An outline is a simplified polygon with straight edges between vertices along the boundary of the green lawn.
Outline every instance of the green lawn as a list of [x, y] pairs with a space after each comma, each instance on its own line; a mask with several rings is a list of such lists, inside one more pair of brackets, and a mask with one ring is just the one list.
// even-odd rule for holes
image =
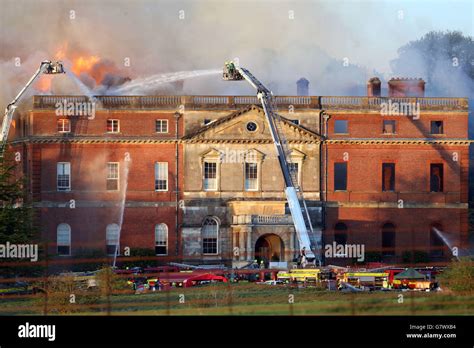
[[[165, 292], [149, 292], [137, 295], [127, 290], [116, 292], [108, 296], [90, 292], [74, 293], [76, 303], [69, 303], [70, 293], [56, 294], [45, 303], [45, 298], [42, 294], [24, 298], [0, 298], [0, 315], [50, 314], [133, 315], [474, 315], [474, 294], [456, 295], [440, 292], [388, 292], [352, 293], [330, 292], [313, 288], [298, 289], [286, 287], [250, 284], [242, 284], [221, 284], [205, 286], [199, 288], [175, 289]], [[399, 295], [403, 295], [403, 303], [401, 303]]]

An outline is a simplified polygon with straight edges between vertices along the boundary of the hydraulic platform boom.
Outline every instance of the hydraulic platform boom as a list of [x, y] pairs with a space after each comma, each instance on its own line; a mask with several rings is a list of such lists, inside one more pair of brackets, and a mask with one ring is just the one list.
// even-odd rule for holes
[[41, 73], [50, 74], [56, 74], [65, 73], [64, 68], [61, 62], [43, 61], [40, 66], [30, 79], [13, 100], [7, 106], [4, 114], [0, 136], [0, 157], [3, 157], [4, 152], [9, 134], [9, 130], [12, 122], [14, 112], [17, 107], [17, 103], [30, 86], [37, 78]]
[[289, 151], [285, 137], [281, 127], [281, 121], [280, 117], [276, 112], [275, 102], [272, 93], [254, 76], [246, 69], [235, 65], [233, 62], [225, 63], [223, 78], [225, 80], [245, 80], [251, 84], [257, 91], [257, 96], [262, 105], [273, 141], [276, 149], [279, 162], [285, 183], [285, 192], [295, 228], [298, 237], [300, 248], [305, 248], [307, 258], [321, 261], [320, 252], [319, 241], [311, 242], [310, 233], [314, 238], [314, 233], [309, 213], [304, 199], [302, 190], [298, 185], [297, 176], [294, 169], [294, 166], [290, 166]]

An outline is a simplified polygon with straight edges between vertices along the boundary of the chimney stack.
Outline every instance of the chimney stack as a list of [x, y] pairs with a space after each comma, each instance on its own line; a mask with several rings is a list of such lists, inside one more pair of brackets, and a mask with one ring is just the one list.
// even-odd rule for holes
[[297, 96], [308, 96], [309, 94], [309, 82], [305, 77], [301, 78], [296, 82], [297, 86]]
[[425, 87], [425, 83], [423, 79], [419, 78], [393, 78], [389, 80], [388, 85], [389, 90], [387, 95], [390, 97], [424, 97]]
[[373, 77], [369, 79], [367, 83], [367, 96], [370, 97], [380, 97], [381, 95], [381, 82], [379, 78], [377, 77]]

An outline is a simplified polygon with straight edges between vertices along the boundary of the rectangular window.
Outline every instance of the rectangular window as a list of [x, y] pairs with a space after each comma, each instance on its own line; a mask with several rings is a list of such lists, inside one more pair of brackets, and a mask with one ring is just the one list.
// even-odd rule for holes
[[444, 134], [443, 123], [443, 121], [431, 121], [431, 134]]
[[57, 122], [57, 131], [60, 133], [69, 133], [71, 130], [70, 120], [68, 119], [58, 119]]
[[69, 225], [65, 224], [61, 224], [58, 226], [57, 233], [57, 252], [59, 256], [69, 256], [71, 253], [71, 230]]
[[203, 226], [202, 230], [203, 250], [203, 254], [218, 254], [218, 226], [215, 220], [211, 219], [206, 219]]
[[159, 133], [168, 133], [168, 120], [163, 119], [159, 119], [157, 120], [156, 121], [156, 132]]
[[342, 162], [344, 163], [334, 163], [334, 190], [337, 191], [346, 191], [347, 189], [347, 162]]
[[430, 164], [430, 191], [433, 192], [443, 192], [443, 164]]
[[166, 162], [156, 162], [155, 165], [155, 191], [167, 191], [168, 189], [168, 163]]
[[294, 182], [295, 183], [298, 185], [300, 185], [299, 171], [299, 167], [298, 163], [289, 162], [288, 165], [290, 171], [290, 175], [291, 175]]
[[60, 162], [58, 163], [57, 164], [57, 190], [60, 191], [70, 191], [71, 187], [70, 168], [70, 163], [68, 162]]
[[212, 191], [217, 190], [217, 163], [215, 162], [204, 162], [204, 183], [203, 181], [204, 190], [208, 191]]
[[166, 243], [167, 243], [166, 239], [161, 239], [163, 240], [157, 240], [155, 246], [155, 251], [156, 255], [167, 255], [167, 247]]
[[164, 224], [160, 224], [155, 227], [155, 254], [158, 255], [167, 255], [167, 247], [168, 233], [167, 226]]
[[110, 191], [115, 191], [119, 190], [119, 163], [114, 162], [110, 162], [108, 163], [107, 164], [107, 176], [106, 189]]
[[382, 166], [382, 191], [395, 191], [395, 164], [393, 163], [383, 163]]
[[111, 224], [107, 226], [106, 231], [106, 249], [107, 255], [112, 256], [117, 254], [118, 256], [120, 253], [119, 238], [120, 230], [119, 226], [116, 224]]
[[254, 191], [258, 190], [258, 164], [256, 163], [245, 163], [245, 190], [248, 191]]
[[334, 127], [334, 133], [339, 134], [348, 134], [348, 121], [346, 120], [335, 120]]
[[203, 238], [203, 254], [217, 254], [217, 238]]
[[396, 132], [396, 121], [394, 120], [384, 120], [383, 123], [383, 134], [395, 134]]
[[108, 119], [107, 122], [107, 132], [110, 133], [117, 133], [120, 131], [119, 120], [117, 119]]

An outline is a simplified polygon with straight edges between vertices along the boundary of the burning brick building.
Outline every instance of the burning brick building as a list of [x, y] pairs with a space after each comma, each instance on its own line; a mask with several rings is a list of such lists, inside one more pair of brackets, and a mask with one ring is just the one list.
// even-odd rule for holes
[[[79, 96], [35, 96], [33, 109], [18, 120], [12, 133], [10, 150], [22, 153], [30, 194], [39, 212], [41, 231], [49, 254], [68, 257], [92, 250], [113, 254], [117, 243], [122, 254], [126, 248], [152, 250], [163, 263], [175, 260], [198, 263], [223, 263], [241, 266], [257, 258], [283, 262], [292, 261], [298, 252], [297, 240], [284, 193], [284, 185], [273, 144], [257, 98], [249, 96], [101, 96], [94, 117], [72, 115], [56, 116], [55, 105], [65, 99], [70, 102], [86, 102], [87, 98]], [[447, 235], [453, 245], [461, 248], [467, 241], [468, 150], [469, 142], [467, 133], [468, 111], [467, 98], [427, 98], [422, 95], [423, 83], [396, 79], [393, 97], [380, 97], [380, 81], [371, 78], [368, 85], [369, 97], [333, 97], [301, 96], [277, 97], [278, 111], [284, 117], [283, 128], [291, 150], [291, 157], [307, 201], [315, 229], [323, 231], [323, 244], [364, 244], [371, 259], [392, 262], [401, 261], [409, 252], [420, 251], [436, 261], [450, 256], [441, 242], [437, 231]], [[328, 263], [350, 263], [333, 257]]]

